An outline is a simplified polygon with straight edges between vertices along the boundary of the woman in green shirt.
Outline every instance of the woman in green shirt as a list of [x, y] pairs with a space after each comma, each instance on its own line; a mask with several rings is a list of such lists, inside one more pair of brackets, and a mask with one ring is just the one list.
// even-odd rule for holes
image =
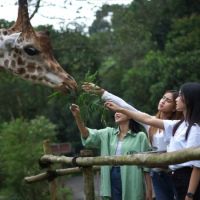
[[[149, 143], [147, 137], [145, 133], [139, 131], [139, 124], [136, 122], [130, 119], [125, 115], [120, 113], [115, 113], [115, 121], [118, 126], [118, 128], [107, 127], [103, 129], [98, 130], [85, 127], [83, 120], [81, 119], [79, 105], [72, 104], [70, 108], [73, 115], [75, 119], [80, 132], [83, 145], [87, 147], [92, 147], [99, 148], [102, 156], [127, 155], [131, 153], [135, 153], [147, 151], [150, 149]], [[100, 191], [102, 199], [123, 200], [152, 200], [152, 192], [151, 179], [149, 175], [149, 170], [138, 166], [125, 165], [123, 166], [101, 166], [101, 186]]]

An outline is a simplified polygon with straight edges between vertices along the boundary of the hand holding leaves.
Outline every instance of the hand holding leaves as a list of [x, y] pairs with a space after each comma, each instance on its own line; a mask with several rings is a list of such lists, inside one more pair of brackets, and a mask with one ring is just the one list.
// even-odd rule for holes
[[80, 110], [79, 106], [75, 104], [71, 104], [70, 109], [74, 117], [80, 116]]
[[107, 103], [106, 101], [104, 105], [106, 105], [104, 106], [111, 110], [115, 112], [120, 112], [121, 107], [114, 103], [110, 101], [107, 101]]
[[105, 90], [97, 85], [93, 83], [89, 82], [84, 82], [82, 86], [82, 89], [86, 92], [94, 94], [101, 95], [99, 96], [103, 95], [103, 94]]

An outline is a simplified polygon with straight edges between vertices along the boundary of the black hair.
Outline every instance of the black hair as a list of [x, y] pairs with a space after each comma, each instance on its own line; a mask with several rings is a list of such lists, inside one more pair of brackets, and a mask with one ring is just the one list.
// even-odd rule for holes
[[137, 122], [132, 119], [130, 119], [129, 122], [129, 128], [132, 132], [137, 133], [141, 131], [142, 131], [141, 125]]
[[[186, 135], [185, 139], [187, 140], [189, 133], [190, 130], [193, 125], [196, 124], [200, 125], [200, 83], [192, 82], [188, 82], [190, 83], [186, 83], [181, 86], [179, 94], [183, 100], [185, 104], [186, 108], [186, 113], [185, 118], [184, 120], [188, 123], [188, 127], [186, 131]], [[173, 131], [173, 135], [174, 135], [179, 126], [182, 122], [183, 120], [179, 121], [174, 127]]]

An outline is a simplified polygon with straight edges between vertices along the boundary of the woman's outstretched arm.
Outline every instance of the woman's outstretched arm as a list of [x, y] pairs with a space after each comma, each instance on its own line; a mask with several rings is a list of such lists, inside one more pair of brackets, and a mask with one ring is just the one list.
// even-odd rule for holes
[[102, 100], [105, 101], [111, 101], [124, 108], [126, 108], [134, 111], [138, 111], [137, 109], [129, 104], [121, 98], [111, 93], [97, 85], [93, 83], [88, 82], [84, 82], [86, 83], [83, 83], [82, 88], [84, 91], [90, 93], [95, 94], [101, 96]]
[[[121, 98], [111, 93], [97, 85], [93, 83], [88, 82], [84, 82], [86, 83], [83, 83], [82, 88], [84, 91], [90, 93], [95, 94], [100, 96], [104, 102], [109, 101], [111, 101], [118, 105], [120, 105], [119, 106], [132, 111], [140, 112], [142, 112], [136, 109], [136, 108], [129, 104]], [[139, 122], [137, 123], [139, 123], [144, 127], [148, 134], [149, 128], [150, 127], [146, 124]]]
[[122, 113], [128, 116], [136, 121], [152, 126], [162, 129], [164, 129], [164, 125], [163, 120], [155, 118], [155, 117], [148, 114], [147, 113], [139, 112], [132, 111], [121, 107], [114, 103], [109, 101], [108, 100], [105, 104], [106, 107], [113, 111]]
[[87, 128], [85, 126], [84, 122], [81, 117], [80, 112], [79, 106], [75, 104], [72, 104], [70, 107], [70, 109], [74, 117], [78, 128], [80, 132], [82, 137], [85, 139], [89, 136], [89, 132]]

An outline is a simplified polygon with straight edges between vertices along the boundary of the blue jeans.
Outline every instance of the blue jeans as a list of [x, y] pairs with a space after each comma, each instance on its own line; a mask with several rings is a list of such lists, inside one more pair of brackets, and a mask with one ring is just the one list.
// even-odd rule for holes
[[112, 167], [111, 172], [111, 196], [112, 198], [110, 199], [115, 200], [122, 200], [122, 189], [121, 178], [120, 167]]
[[151, 173], [153, 185], [154, 190], [156, 198], [156, 200], [176, 200], [176, 191], [173, 183], [172, 178], [167, 172], [162, 171], [156, 172], [157, 171], [152, 171]]

